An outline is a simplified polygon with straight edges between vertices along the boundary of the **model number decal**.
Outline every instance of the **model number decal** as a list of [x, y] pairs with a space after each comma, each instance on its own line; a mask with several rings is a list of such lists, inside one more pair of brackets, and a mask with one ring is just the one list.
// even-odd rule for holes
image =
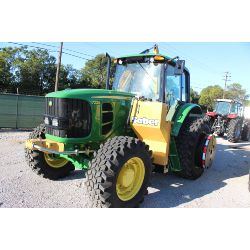
[[144, 118], [132, 117], [132, 123], [135, 124], [149, 125], [154, 126], [158, 126], [159, 124], [159, 120], [154, 119], [150, 119], [143, 117]]

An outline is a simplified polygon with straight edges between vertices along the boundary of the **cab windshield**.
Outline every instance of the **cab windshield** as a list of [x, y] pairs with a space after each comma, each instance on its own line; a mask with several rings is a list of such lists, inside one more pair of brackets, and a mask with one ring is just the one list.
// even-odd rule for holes
[[215, 111], [220, 114], [225, 115], [230, 113], [230, 111], [231, 103], [229, 102], [217, 102], [215, 105]]
[[142, 63], [136, 62], [131, 64], [121, 65], [117, 65], [116, 70], [115, 76], [113, 84], [113, 88], [114, 90], [127, 92], [135, 94], [138, 97], [142, 97], [150, 99], [154, 101], [159, 99], [160, 95], [160, 88], [161, 68], [162, 64], [158, 63]]

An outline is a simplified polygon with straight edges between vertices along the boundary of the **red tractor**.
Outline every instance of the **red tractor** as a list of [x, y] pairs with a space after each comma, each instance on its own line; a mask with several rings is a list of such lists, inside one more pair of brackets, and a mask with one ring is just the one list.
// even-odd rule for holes
[[237, 142], [241, 139], [247, 142], [250, 138], [250, 121], [244, 118], [243, 112], [244, 110], [242, 103], [239, 101], [228, 99], [217, 99], [215, 102], [215, 107], [213, 112], [207, 112], [206, 115], [207, 120], [209, 120], [212, 132], [217, 134], [219, 136], [223, 136], [226, 132], [228, 141], [233, 142]]

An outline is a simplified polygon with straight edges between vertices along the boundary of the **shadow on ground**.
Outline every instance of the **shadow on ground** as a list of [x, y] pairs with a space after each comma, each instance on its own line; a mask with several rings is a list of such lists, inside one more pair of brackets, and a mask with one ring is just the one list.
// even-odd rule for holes
[[[227, 185], [226, 180], [246, 175], [249, 173], [250, 159], [250, 149], [249, 147], [250, 143], [238, 143], [227, 145], [219, 144], [218, 141], [215, 160], [212, 167], [206, 171], [200, 178], [194, 181], [182, 179], [172, 174], [163, 175], [158, 173], [153, 174], [151, 186], [149, 195], [145, 197], [145, 200], [141, 207], [163, 207], [167, 208], [174, 207], [204, 196], [222, 188]], [[246, 190], [247, 188], [247, 182], [246, 184]]]
[[85, 177], [85, 171], [83, 170], [76, 170], [74, 171], [68, 176], [64, 178], [59, 180], [60, 181], [66, 181], [80, 179], [84, 179]]

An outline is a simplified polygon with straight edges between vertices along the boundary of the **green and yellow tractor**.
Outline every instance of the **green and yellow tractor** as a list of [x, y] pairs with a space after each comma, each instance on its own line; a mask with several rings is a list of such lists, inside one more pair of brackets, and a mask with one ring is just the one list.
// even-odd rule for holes
[[177, 57], [172, 59], [159, 53], [157, 45], [152, 53], [147, 52], [120, 57], [115, 60], [116, 68], [115, 77], [111, 87], [109, 77], [111, 59], [108, 55], [108, 61], [106, 89], [78, 89], [66, 90], [49, 93], [46, 97], [46, 112], [44, 116], [44, 123], [35, 129], [31, 134], [25, 145], [25, 153], [28, 164], [39, 175], [53, 180], [67, 176], [75, 169], [81, 169], [86, 170], [85, 186], [89, 200], [96, 207], [137, 207], [143, 200], [149, 186], [152, 171], [162, 169], [163, 174], [170, 171], [184, 178], [195, 179], [201, 176], [205, 169], [211, 166], [215, 155], [216, 141], [214, 136], [210, 134], [210, 128], [203, 116], [200, 106], [190, 103], [190, 75], [184, 61]]

